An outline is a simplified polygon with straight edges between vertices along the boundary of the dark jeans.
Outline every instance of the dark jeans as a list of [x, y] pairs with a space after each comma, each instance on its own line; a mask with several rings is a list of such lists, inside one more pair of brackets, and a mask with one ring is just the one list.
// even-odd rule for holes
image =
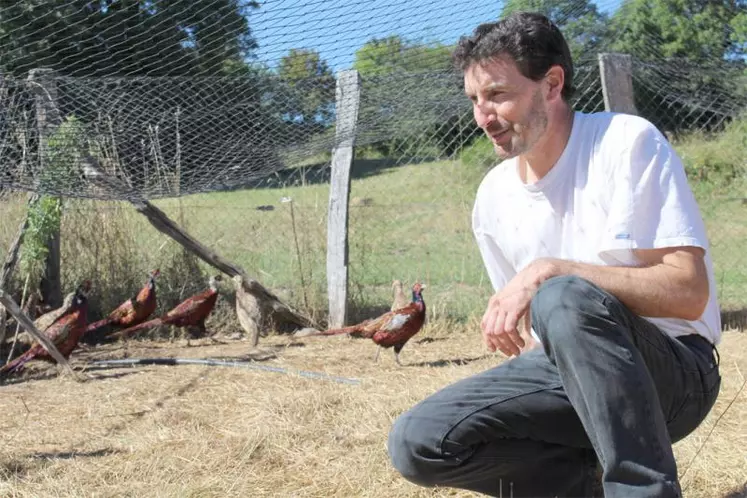
[[531, 321], [543, 345], [489, 370], [454, 383], [417, 404], [396, 420], [389, 435], [388, 448], [392, 463], [405, 478], [420, 485], [463, 488], [495, 496], [518, 497], [593, 496], [597, 462], [601, 468], [604, 494], [607, 498], [681, 497], [672, 444], [694, 431], [710, 411], [718, 395], [721, 379], [712, 344], [696, 334], [672, 339], [650, 322], [634, 314], [615, 297], [584, 279], [566, 276], [547, 280], [538, 291], [531, 304]]

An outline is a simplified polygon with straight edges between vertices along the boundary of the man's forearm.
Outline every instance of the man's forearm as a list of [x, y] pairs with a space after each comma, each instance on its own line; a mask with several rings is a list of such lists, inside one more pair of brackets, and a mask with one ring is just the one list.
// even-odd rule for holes
[[634, 312], [642, 316], [655, 317], [670, 317], [694, 320], [700, 317], [706, 305], [708, 297], [707, 280], [705, 290], [702, 285], [704, 276], [698, 272], [684, 270], [661, 264], [643, 267], [622, 267], [595, 265], [555, 259], [550, 259], [544, 264], [541, 281], [554, 276], [573, 275], [586, 279], [614, 295]]

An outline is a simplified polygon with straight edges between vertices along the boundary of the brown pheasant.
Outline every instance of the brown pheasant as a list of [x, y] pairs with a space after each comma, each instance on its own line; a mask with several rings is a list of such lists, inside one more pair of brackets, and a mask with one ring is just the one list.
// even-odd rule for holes
[[[38, 331], [44, 333], [49, 326], [60, 316], [64, 314], [72, 304], [76, 293], [72, 292], [66, 295], [61, 306], [56, 309], [49, 310], [34, 320], [34, 324]], [[36, 340], [28, 333], [19, 336], [19, 342], [30, 346]], [[29, 310], [23, 310], [28, 314]], [[33, 309], [34, 305], [29, 308]]]
[[391, 311], [393, 311], [407, 306], [410, 302], [404, 294], [402, 282], [399, 280], [394, 280], [392, 286], [394, 295], [393, 298], [393, 302], [391, 307]]
[[71, 292], [65, 296], [62, 305], [58, 308], [50, 311], [38, 317], [34, 322], [35, 327], [41, 332], [45, 332], [48, 327], [53, 323], [72, 306], [74, 299], [77, 294], [76, 292]]
[[139, 331], [161, 325], [171, 325], [179, 327], [197, 327], [201, 333], [206, 333], [205, 321], [214, 308], [218, 297], [217, 282], [223, 279], [220, 275], [210, 276], [209, 285], [209, 289], [188, 298], [162, 316], [125, 329], [112, 334], [112, 337], [123, 337]]
[[242, 275], [235, 275], [233, 279], [236, 295], [236, 312], [239, 323], [249, 338], [251, 347], [257, 346], [260, 334], [260, 328], [262, 320], [262, 314], [259, 303], [255, 296], [248, 292], [244, 286], [244, 281]]
[[374, 362], [378, 359], [380, 348], [393, 348], [396, 362], [400, 366], [399, 353], [407, 342], [420, 331], [425, 321], [426, 313], [426, 306], [421, 292], [426, 286], [416, 282], [412, 289], [412, 301], [406, 306], [383, 314], [376, 318], [367, 320], [355, 325], [341, 328], [322, 331], [298, 332], [295, 337], [302, 337], [320, 335], [330, 335], [349, 334], [354, 337], [363, 337], [372, 339], [378, 346]]
[[[78, 287], [69, 306], [54, 320], [49, 324], [43, 332], [54, 344], [64, 357], [68, 358], [77, 345], [86, 328], [87, 296], [92, 284], [89, 280], [85, 280]], [[56, 363], [54, 359], [40, 343], [35, 340], [27, 351], [0, 369], [0, 375], [20, 372], [28, 361], [35, 359]], [[45, 315], [36, 320], [38, 321], [47, 316]], [[59, 309], [52, 312], [56, 313]]]
[[86, 335], [105, 326], [127, 327], [131, 327], [139, 324], [146, 320], [155, 310], [157, 305], [155, 280], [160, 274], [160, 270], [156, 269], [151, 271], [145, 284], [135, 296], [122, 303], [116, 308], [106, 317], [89, 325], [86, 330]]

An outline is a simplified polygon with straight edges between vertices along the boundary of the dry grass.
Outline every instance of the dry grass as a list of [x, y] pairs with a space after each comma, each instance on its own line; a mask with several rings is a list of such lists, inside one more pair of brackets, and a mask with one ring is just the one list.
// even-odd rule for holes
[[[51, 375], [50, 366], [30, 367], [27, 381], [0, 387], [3, 408], [0, 412], [0, 495], [26, 497], [67, 496], [129, 496], [206, 497], [210, 496], [389, 497], [477, 496], [470, 493], [419, 488], [400, 478], [389, 464], [385, 444], [391, 421], [401, 412], [444, 385], [494, 365], [500, 358], [487, 354], [473, 328], [448, 327], [442, 322], [433, 322], [402, 352], [403, 367], [397, 367], [390, 351], [383, 352], [378, 365], [372, 362], [376, 347], [369, 341], [340, 337], [293, 340], [275, 335], [264, 340], [255, 351], [241, 341], [229, 341], [224, 345], [204, 344], [188, 348], [182, 343], [130, 342], [126, 348], [120, 344], [99, 347], [73, 357], [78, 366], [89, 359], [167, 356], [257, 360], [257, 364], [315, 371], [360, 379], [359, 386], [287, 375], [234, 368], [191, 366], [170, 366], [88, 370], [91, 379], [83, 384]], [[747, 390], [735, 398], [747, 369], [747, 334], [729, 331], [720, 347], [724, 382], [719, 400], [702, 427], [675, 447], [686, 497], [722, 497], [747, 482]]]

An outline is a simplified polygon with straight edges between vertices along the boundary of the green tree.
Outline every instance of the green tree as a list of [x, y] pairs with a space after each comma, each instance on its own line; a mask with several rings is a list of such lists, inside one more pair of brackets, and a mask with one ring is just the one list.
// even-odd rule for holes
[[289, 53], [281, 59], [278, 70], [278, 74], [285, 90], [282, 96], [281, 106], [291, 122], [298, 124], [309, 133], [325, 128], [329, 125], [334, 112], [334, 106], [336, 79], [326, 62], [322, 59], [317, 51], [304, 49], [291, 49]]
[[469, 111], [468, 102], [460, 90], [458, 78], [451, 69], [451, 51], [453, 47], [440, 44], [428, 44], [409, 41], [398, 36], [391, 36], [384, 38], [370, 40], [356, 51], [353, 67], [360, 72], [363, 83], [357, 143], [370, 145], [379, 153], [393, 158], [426, 157], [438, 157], [455, 153], [473, 133], [473, 127], [464, 118], [465, 112]]
[[745, 42], [747, 38], [747, 22], [744, 14], [747, 4], [744, 0], [627, 0], [612, 17], [610, 50], [632, 54], [634, 58], [634, 83], [637, 106], [642, 114], [663, 128], [674, 131], [686, 128], [704, 129], [722, 123], [728, 111], [745, 106], [743, 82], [740, 76], [745, 71]]
[[353, 67], [365, 76], [376, 76], [398, 72], [442, 71], [449, 68], [451, 47], [439, 44], [428, 45], [409, 42], [396, 35], [384, 38], [373, 38], [356, 51]]
[[612, 49], [632, 54], [643, 60], [657, 60], [663, 57], [678, 57], [693, 62], [712, 62], [745, 55], [745, 39], [747, 26], [743, 26], [747, 2], [731, 0], [712, 1], [708, 0], [627, 0], [612, 18]]
[[104, 0], [93, 2], [85, 0], [0, 0], [0, 66], [7, 72], [20, 75], [35, 67], [55, 68], [61, 74], [75, 76], [216, 74], [227, 59], [241, 60], [250, 55], [256, 44], [247, 21], [249, 12], [258, 6], [257, 2], [238, 2], [234, 0], [164, 0], [157, 2], [146, 0]]
[[[274, 137], [266, 131], [280, 129], [268, 103], [268, 74], [248, 64], [257, 45], [249, 26], [249, 14], [259, 3], [251, 0], [96, 0], [0, 0], [0, 69], [22, 79], [30, 68], [47, 67], [68, 78], [57, 79], [58, 105], [63, 115], [76, 115], [89, 140], [99, 142], [118, 161], [117, 170], [129, 176], [135, 188], [145, 189], [162, 182], [154, 172], [169, 174], [180, 181], [178, 192], [234, 186], [278, 164], [274, 156]], [[103, 78], [112, 76], [146, 76], [159, 78]], [[22, 147], [12, 159], [22, 162]], [[151, 196], [170, 194], [155, 189]], [[54, 177], [57, 187], [64, 180]]]
[[513, 12], [524, 11], [540, 12], [552, 20], [563, 33], [569, 46], [574, 62], [579, 63], [592, 57], [604, 46], [607, 34], [607, 18], [605, 14], [598, 11], [596, 5], [587, 0], [508, 0], [501, 12], [501, 18]]

